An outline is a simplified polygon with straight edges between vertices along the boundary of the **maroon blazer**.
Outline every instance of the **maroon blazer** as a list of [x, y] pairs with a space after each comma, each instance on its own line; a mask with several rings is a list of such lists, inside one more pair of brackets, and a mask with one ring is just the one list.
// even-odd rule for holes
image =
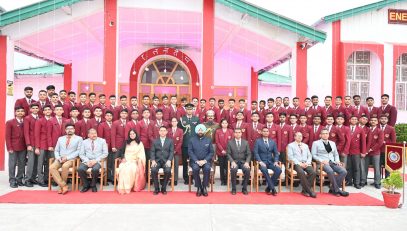
[[[365, 132], [361, 127], [357, 126], [355, 126], [354, 132], [351, 131], [350, 143], [349, 150], [349, 155], [365, 154], [366, 153], [366, 139]], [[348, 128], [351, 130], [351, 127]]]
[[366, 125], [362, 127], [362, 126], [359, 125], [359, 127], [363, 129], [365, 133], [366, 147], [366, 151], [368, 152], [369, 150], [370, 144], [371, 146], [369, 138], [371, 130], [370, 127], [366, 126]]
[[180, 106], [182, 107], [178, 107], [176, 114], [177, 119], [180, 120], [181, 117], [186, 115], [186, 111], [184, 107]]
[[[329, 134], [329, 140], [334, 142], [336, 145], [338, 150], [343, 150], [346, 142], [345, 137], [341, 130], [341, 129], [334, 125], [331, 125], [330, 131]], [[329, 129], [328, 125], [326, 125], [325, 128]]]
[[113, 120], [111, 121], [115, 121], [119, 119], [119, 115], [117, 114], [116, 107], [111, 105], [108, 105], [106, 108], [105, 112], [107, 111], [111, 111], [113, 114]]
[[116, 148], [118, 150], [122, 147], [125, 140], [125, 128], [126, 124], [124, 122], [123, 124], [121, 120], [117, 120], [113, 122], [111, 129], [111, 138], [112, 136], [111, 142], [111, 146], [112, 148]]
[[367, 109], [369, 114], [368, 118], [369, 116], [369, 119], [373, 117], [375, 117], [379, 118], [380, 115], [379, 112], [380, 114], [379, 109], [380, 108], [372, 106], [371, 108], [367, 107]]
[[262, 129], [265, 125], [258, 122], [257, 124], [257, 128], [255, 130], [254, 127], [253, 122], [252, 122], [248, 124], [247, 129], [247, 135], [248, 139], [247, 139], [251, 150], [253, 150], [256, 139], [262, 137], [261, 132]]
[[66, 119], [69, 119], [70, 117], [71, 108], [74, 106], [76, 106], [76, 104], [69, 101], [65, 102], [62, 104], [64, 113], [63, 114], [62, 116]]
[[150, 124], [146, 124], [144, 120], [145, 119], [143, 119], [138, 122], [137, 131], [138, 136], [139, 134], [140, 140], [143, 144], [145, 149], [150, 149], [152, 140], [152, 135], [151, 133], [153, 132], [155, 124], [154, 123], [151, 119], [149, 123]]
[[245, 108], [242, 110], [239, 108], [238, 110], [237, 108], [236, 114], [238, 111], [242, 111], [243, 112], [244, 118], [243, 120], [247, 123], [251, 123], [252, 122], [251, 119], [251, 115], [250, 111]]
[[229, 124], [229, 115], [228, 110], [227, 110], [223, 108], [224, 109], [219, 109], [220, 118], [219, 122], [219, 124], [222, 119], [226, 119], [228, 122]]
[[24, 132], [24, 120], [21, 121], [21, 123], [19, 123], [16, 118], [9, 120], [6, 123], [6, 144], [8, 152], [13, 151], [23, 151], [27, 148], [25, 143]]
[[48, 131], [48, 120], [44, 117], [39, 119], [38, 119], [35, 124], [35, 147], [40, 149], [43, 150], [47, 150], [49, 146], [48, 145], [48, 138], [49, 140]]
[[65, 123], [66, 123], [63, 119], [61, 125], [59, 125], [58, 120], [54, 117], [50, 118], [48, 121], [47, 127], [48, 126], [47, 130], [49, 138], [48, 139], [48, 147], [50, 147], [55, 148], [58, 138], [65, 135], [65, 131], [63, 128], [65, 127]]
[[[232, 129], [227, 129], [224, 133], [222, 128], [220, 128], [216, 130], [215, 135], [216, 151], [216, 155], [221, 156], [226, 156], [227, 145], [228, 141], [234, 138], [234, 133]], [[225, 151], [225, 153], [222, 153], [222, 151]]]
[[310, 137], [311, 127], [308, 125], [304, 125], [304, 126], [300, 124], [301, 125], [297, 125], [301, 128], [300, 129], [301, 134], [302, 132], [303, 138], [302, 142], [308, 144], [309, 144]]
[[384, 153], [385, 151], [385, 147], [386, 143], [395, 143], [396, 141], [396, 135], [394, 127], [390, 126], [391, 125], [386, 125], [383, 130], [380, 124], [379, 127], [381, 129], [382, 129], [384, 136], [384, 140], [383, 144], [381, 148], [381, 152]]
[[294, 108], [296, 107], [292, 107], [290, 111], [290, 115], [293, 114], [297, 116], [298, 119], [299, 117], [304, 111], [304, 109], [299, 106], [298, 107]]
[[[243, 121], [240, 126], [240, 127], [242, 131], [242, 137], [240, 138], [247, 140], [248, 140], [248, 128], [249, 124], [244, 122], [245, 121]], [[232, 124], [231, 128], [232, 128], [233, 131], [236, 127], [237, 129], [237, 122], [233, 124]]]
[[167, 122], [163, 120], [161, 122], [161, 126], [160, 124], [159, 125], [157, 120], [153, 120], [155, 121], [150, 121], [154, 123], [153, 129], [151, 133], [150, 134], [150, 138], [151, 144], [155, 139], [159, 138], [159, 130], [162, 125], [163, 126], [167, 128], [168, 129], [170, 127], [168, 123], [169, 122]]
[[319, 125], [315, 133], [314, 129], [315, 127], [316, 126], [312, 125], [310, 127], [309, 125], [310, 131], [309, 142], [308, 144], [311, 149], [312, 147], [313, 142], [320, 139], [320, 133], [321, 131], [324, 127], [325, 126]]
[[280, 148], [279, 152], [286, 152], [286, 148], [289, 143], [292, 142], [293, 138], [293, 130], [292, 126], [289, 125], [285, 123], [283, 127], [281, 129], [281, 123], [280, 125], [281, 131], [281, 135]]
[[35, 126], [36, 120], [38, 120], [38, 116], [37, 119], [33, 117], [32, 115], [29, 115], [24, 118], [24, 134], [26, 146], [35, 146]]
[[[295, 125], [290, 125], [293, 131], [293, 137], [291, 141], [290, 139], [290, 143], [294, 141], [294, 139], [295, 133], [300, 132], [302, 133], [302, 127], [297, 124], [293, 124]], [[303, 136], [303, 141], [304, 139], [304, 134]]]
[[343, 110], [344, 110], [345, 121], [344, 124], [345, 126], [349, 126], [350, 125], [349, 121], [351, 117], [354, 113], [354, 107], [350, 105], [348, 107], [346, 106], [345, 105]]
[[200, 123], [202, 123], [206, 122], [206, 114], [207, 110], [206, 108], [202, 109], [203, 108], [198, 108], [197, 110], [196, 108], [195, 115], [196, 116], [199, 118]]
[[88, 130], [92, 128], [93, 128], [97, 129], [96, 122], [95, 120], [89, 119], [85, 122], [85, 119], [81, 119], [83, 120], [78, 121], [75, 127], [75, 131], [77, 131], [78, 135], [82, 137], [83, 139], [87, 139], [88, 135]]
[[[88, 104], [86, 103], [82, 105], [83, 104], [79, 102], [79, 103], [76, 104], [76, 108], [77, 106], [79, 113], [78, 118], [80, 121], [83, 117], [82, 113], [85, 108], [88, 108]], [[90, 109], [92, 110], [91, 107]], [[92, 114], [92, 111], [91, 112]]]
[[173, 139], [174, 145], [174, 155], [182, 155], [182, 151], [181, 151], [183, 139], [183, 131], [181, 128], [177, 128], [175, 133], [173, 133], [172, 128], [168, 128], [167, 131], [168, 129], [167, 137]]
[[106, 120], [102, 117], [99, 122], [95, 120], [97, 119], [94, 118], [90, 119], [90, 123], [93, 125], [91, 126], [97, 130], [101, 123], [102, 123]]
[[128, 137], [128, 134], [130, 130], [135, 130], [137, 133], [138, 129], [138, 121], [132, 120], [130, 121], [128, 121], [125, 126], [125, 139], [129, 138]]
[[105, 121], [99, 125], [97, 131], [98, 129], [98, 137], [105, 139], [108, 146], [109, 152], [111, 152], [112, 146], [111, 139], [112, 141], [111, 129], [112, 131], [112, 123], [109, 125], [107, 121]]
[[379, 107], [379, 112], [380, 116], [382, 115], [386, 115], [388, 118], [388, 124], [393, 127], [395, 126], [397, 119], [397, 111], [396, 107], [393, 106], [388, 104], [384, 108], [383, 106]]
[[358, 109], [356, 106], [352, 106], [354, 107], [353, 111], [353, 115], [357, 116], [359, 118], [364, 115], [366, 115], [369, 119], [370, 114], [367, 108], [367, 107], [361, 105], [360, 104]]
[[269, 133], [269, 138], [273, 140], [277, 145], [277, 149], [280, 150], [281, 150], [281, 127], [274, 123], [271, 125], [266, 123], [265, 126], [268, 127]]
[[[321, 124], [324, 125], [325, 123], [326, 116], [326, 112], [325, 107], [317, 106], [315, 110], [314, 107], [315, 106], [311, 106], [308, 111], [307, 114], [308, 121], [307, 119], [308, 126], [309, 125], [313, 125], [313, 117], [317, 115], [321, 117]], [[308, 115], [311, 114], [311, 116]], [[318, 138], [319, 140], [319, 137]]]
[[175, 110], [172, 105], [170, 105], [166, 108], [168, 109], [163, 110], [163, 119], [166, 121], [170, 122], [172, 118], [176, 117], [178, 121], [180, 119], [177, 116], [177, 107], [175, 107]]
[[368, 155], [380, 155], [381, 149], [382, 145], [383, 147], [384, 138], [384, 134], [382, 130], [378, 127], [375, 128], [370, 130], [369, 136], [368, 139], [369, 146], [367, 147], [368, 153]]
[[263, 124], [264, 124], [265, 120], [265, 118], [264, 113], [263, 113], [258, 110], [251, 110], [249, 111], [251, 115], [252, 113], [256, 112], [259, 113], [259, 121], [257, 121]]
[[350, 130], [348, 126], [342, 125], [341, 127], [337, 126], [336, 127], [340, 130], [343, 135], [345, 139], [345, 143], [343, 147], [337, 147], [339, 154], [343, 154], [347, 155], [349, 154], [350, 140], [351, 139]]
[[335, 111], [334, 107], [330, 106], [326, 107], [325, 105], [323, 108], [325, 110], [325, 114], [326, 116], [329, 115], [334, 115], [334, 111]]
[[[233, 110], [228, 109], [226, 113], [228, 114], [228, 122], [229, 126], [231, 126], [236, 123], [237, 120], [236, 115], [236, 113], [239, 111], [235, 108], [231, 109]], [[243, 121], [245, 121], [244, 119]]]
[[[332, 115], [333, 115], [335, 119], [336, 119], [339, 114], [341, 114], [345, 116], [345, 107], [341, 105], [341, 106], [338, 107], [336, 106], [333, 107]], [[346, 118], [345, 119], [346, 121]]]
[[301, 114], [306, 116], [307, 118], [307, 125], [309, 125], [309, 126], [313, 124], [313, 110], [312, 112], [311, 108], [304, 108]]
[[276, 107], [272, 108], [273, 116], [274, 120], [272, 121], [277, 124], [280, 124], [279, 115], [280, 113], [285, 112], [286, 112], [286, 109], [284, 107], [280, 106], [281, 107]]
[[170, 117], [170, 108], [167, 104], [167, 106], [163, 105], [162, 104], [161, 109], [163, 112], [163, 118], [161, 118], [165, 121], [170, 122], [172, 117]]
[[[16, 100], [15, 105], [15, 107], [19, 106], [24, 108], [25, 114], [26, 116], [30, 114], [31, 113], [30, 110], [30, 105], [27, 101], [26, 98], [23, 98]], [[31, 99], [31, 104], [37, 101], [35, 101], [35, 100]]]
[[[113, 121], [121, 119], [120, 118], [120, 113], [122, 109], [127, 109], [128, 113], [128, 116], [127, 121], [129, 117], [130, 119], [130, 114], [132, 109], [130, 107], [124, 106], [124, 107], [120, 105], [121, 106], [116, 106], [115, 108], [115, 112], [114, 112], [116, 119]], [[143, 113], [140, 110], [139, 109], [139, 114]], [[139, 120], [140, 118], [142, 116], [139, 116]]]

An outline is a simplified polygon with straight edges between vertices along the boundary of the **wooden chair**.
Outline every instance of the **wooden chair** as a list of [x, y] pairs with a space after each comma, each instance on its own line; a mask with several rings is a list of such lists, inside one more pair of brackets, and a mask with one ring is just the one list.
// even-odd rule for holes
[[[79, 158], [75, 158], [77, 159], [73, 160], [73, 163], [71, 168], [69, 168], [68, 173], [68, 179], [71, 179], [71, 190], [74, 191], [75, 187], [75, 183], [76, 167], [76, 163]], [[52, 179], [51, 173], [52, 172], [48, 171], [48, 190], [51, 191], [52, 187], [51, 188], [53, 177]], [[55, 159], [56, 158], [50, 158], [49, 161], [49, 167], [51, 166]], [[62, 173], [62, 167], [58, 169], [59, 174], [60, 173]]]
[[[294, 181], [297, 181], [301, 180], [297, 177], [297, 171], [294, 170], [294, 163], [292, 160], [288, 160], [287, 158], [286, 178], [285, 182], [287, 189], [288, 187], [288, 180], [290, 180], [290, 192], [293, 192], [293, 187]], [[316, 185], [316, 179], [315, 177], [313, 184], [313, 189], [315, 193]], [[313, 161], [312, 165], [315, 172], [316, 172], [316, 165]]]
[[[192, 181], [193, 173], [192, 168], [189, 164], [189, 159], [188, 161], [188, 184], [189, 192], [191, 192], [192, 185]], [[213, 160], [212, 162], [212, 166], [211, 166], [209, 182], [211, 190], [211, 192], [213, 192], [214, 176], [214, 170], [215, 166]], [[202, 170], [201, 172], [200, 170], [200, 174], [203, 174]]]
[[[323, 193], [323, 187], [325, 179], [326, 177], [327, 179], [328, 174], [324, 171], [323, 170], [323, 165], [325, 164], [319, 163], [316, 164], [319, 165], [319, 168], [317, 168], [317, 177], [319, 174], [320, 186], [320, 193]], [[345, 190], [345, 178], [342, 183], [342, 190]], [[336, 171], [335, 174], [336, 175], [337, 175]]]
[[[230, 191], [231, 177], [231, 164], [229, 160], [227, 164], [228, 165], [227, 174], [227, 189], [228, 193]], [[253, 187], [254, 169], [253, 163], [251, 160], [250, 165], [250, 180], [249, 178], [250, 184], [250, 192], [253, 192]], [[242, 169], [238, 169], [237, 173], [237, 177], [239, 177], [239, 179], [241, 182], [244, 175]]]
[[114, 191], [116, 191], [117, 187], [118, 176], [118, 172], [117, 170], [119, 167], [121, 160], [120, 158], [116, 158], [115, 160], [114, 167]]
[[[256, 173], [255, 180], [256, 188], [256, 192], [260, 191], [259, 190], [259, 184], [260, 180], [263, 180], [263, 174], [260, 170], [260, 165], [258, 161], [255, 161], [254, 165], [256, 166], [255, 173]], [[281, 192], [281, 188], [282, 174], [284, 173], [281, 173], [278, 180], [279, 181], [278, 186], [278, 192]], [[270, 177], [271, 176], [275, 173], [270, 169], [268, 169], [268, 173]], [[282, 167], [282, 166], [281, 162], [278, 162], [278, 165], [281, 169]]]
[[[99, 177], [98, 177], [100, 180], [100, 191], [103, 191], [103, 187], [106, 183], [107, 185], [107, 174], [106, 159], [108, 158], [103, 158], [100, 163], [101, 167], [99, 171]], [[75, 182], [76, 187], [75, 191], [79, 190], [79, 181], [80, 177], [78, 173], [76, 171], [76, 184]], [[91, 172], [92, 168], [88, 168], [86, 172], [88, 180], [90, 178], [92, 178]], [[81, 161], [80, 159], [77, 159], [76, 164], [77, 168], [79, 168]]]
[[[170, 176], [171, 184], [171, 190], [173, 193], [174, 189], [174, 158], [171, 162], [171, 178]], [[148, 184], [147, 182], [148, 192], [150, 191], [151, 184], [150, 186], [151, 178], [151, 160], [149, 160], [148, 165]], [[158, 172], [158, 179], [161, 180], [164, 178], [164, 169], [162, 168], [160, 168]]]

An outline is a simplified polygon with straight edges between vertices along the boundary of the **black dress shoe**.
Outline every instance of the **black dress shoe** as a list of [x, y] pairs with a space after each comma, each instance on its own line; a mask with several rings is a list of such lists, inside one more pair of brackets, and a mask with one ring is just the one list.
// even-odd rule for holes
[[202, 195], [201, 189], [199, 188], [197, 188], [196, 196], [199, 197]]
[[48, 187], [48, 184], [43, 182], [39, 182], [38, 185], [41, 187]]
[[277, 191], [273, 188], [272, 190], [271, 188], [271, 195], [276, 196], [277, 195]]
[[303, 191], [300, 193], [306, 197], [310, 197], [310, 194], [306, 193], [308, 192]]
[[353, 186], [357, 189], [361, 189], [361, 186], [356, 184]]
[[202, 190], [202, 195], [206, 197], [208, 196], [208, 193], [206, 187], [203, 187]]
[[244, 195], [248, 195], [248, 191], [246, 190], [242, 190], [242, 192]]
[[174, 186], [177, 186], [177, 181], [174, 181]]
[[38, 184], [38, 181], [34, 179], [35, 180], [30, 180], [32, 184]]
[[232, 189], [231, 193], [232, 195], [236, 195], [236, 190], [234, 190]]
[[348, 182], [348, 181], [344, 184], [347, 186], [352, 186], [352, 182]]
[[338, 192], [340, 196], [346, 197], [349, 196], [349, 193], [345, 191], [341, 191], [341, 190]]
[[18, 186], [17, 182], [11, 182], [10, 185], [11, 188], [18, 188]]
[[262, 185], [266, 185], [266, 181], [264, 180], [263, 179]]
[[153, 193], [153, 195], [158, 195], [159, 193], [159, 189], [155, 189]]
[[19, 181], [17, 183], [18, 186], [24, 186], [23, 182]]
[[379, 184], [374, 184], [374, 187], [377, 189], [381, 189], [381, 185]]
[[310, 197], [314, 198], [318, 197], [317, 196], [315, 192], [311, 192], [309, 193]]
[[80, 192], [85, 193], [83, 192], [87, 192], [90, 188], [89, 186], [84, 186], [81, 190]]
[[24, 186], [29, 187], [33, 187], [33, 185], [29, 180], [25, 182]]
[[366, 183], [362, 183], [359, 185], [363, 188], [365, 185], [366, 187]]
[[337, 197], [341, 196], [339, 192], [335, 192], [331, 190], [330, 191], [329, 193]]
[[92, 187], [92, 192], [97, 192], [97, 187], [95, 186]]
[[163, 195], [166, 195], [167, 193], [166, 189], [164, 188], [162, 188], [161, 191]]
[[266, 187], [265, 192], [268, 193], [270, 192], [270, 188], [268, 187]]

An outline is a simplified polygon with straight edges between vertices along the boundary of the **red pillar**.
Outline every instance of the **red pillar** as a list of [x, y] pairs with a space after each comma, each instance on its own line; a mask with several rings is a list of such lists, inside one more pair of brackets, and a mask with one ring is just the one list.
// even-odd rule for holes
[[304, 100], [307, 96], [307, 48], [301, 48], [301, 44], [299, 41], [296, 46], [296, 96], [299, 97], [301, 106], [303, 104]]
[[116, 94], [116, 43], [117, 37], [116, 39], [117, 23], [117, 0], [105, 0], [104, 3], [104, 53], [103, 74], [104, 80], [106, 83], [104, 89], [105, 94], [108, 96], [112, 94]]
[[341, 21], [336, 21], [332, 23], [332, 97], [338, 96], [342, 96], [346, 94], [346, 90], [345, 85], [346, 87], [345, 70], [345, 63], [343, 59], [343, 50], [340, 35], [341, 37]]
[[[6, 98], [7, 98], [6, 94], [7, 88], [7, 37], [5, 36], [0, 36], [0, 105], [6, 106]], [[6, 110], [1, 110], [0, 115], [0, 139], [3, 143], [0, 146], [0, 171], [4, 171], [5, 159], [5, 132], [6, 128], [5, 124], [6, 120]]]
[[202, 98], [210, 98], [212, 95], [212, 88], [211, 88], [214, 84], [214, 13], [215, 15], [214, 8], [215, 5], [214, 0], [203, 0], [203, 25], [202, 58], [202, 81], [201, 85], [202, 89]]
[[[253, 69], [255, 68], [251, 67], [251, 99], [252, 101], [255, 100], [257, 101], [258, 99], [258, 73]], [[249, 101], [248, 103], [250, 103]]]
[[64, 89], [69, 92], [70, 91], [72, 90], [72, 64], [65, 64], [64, 67]]

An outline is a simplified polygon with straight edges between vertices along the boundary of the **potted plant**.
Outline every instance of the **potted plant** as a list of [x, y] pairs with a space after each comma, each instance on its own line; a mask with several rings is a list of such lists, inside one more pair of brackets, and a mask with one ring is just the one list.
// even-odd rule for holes
[[382, 191], [382, 193], [384, 201], [385, 206], [389, 208], [398, 208], [399, 203], [401, 195], [401, 194], [394, 190], [399, 189], [403, 187], [403, 179], [400, 172], [398, 171], [394, 171], [389, 174], [391, 175], [384, 179], [382, 181], [383, 187], [388, 190], [386, 191]]

